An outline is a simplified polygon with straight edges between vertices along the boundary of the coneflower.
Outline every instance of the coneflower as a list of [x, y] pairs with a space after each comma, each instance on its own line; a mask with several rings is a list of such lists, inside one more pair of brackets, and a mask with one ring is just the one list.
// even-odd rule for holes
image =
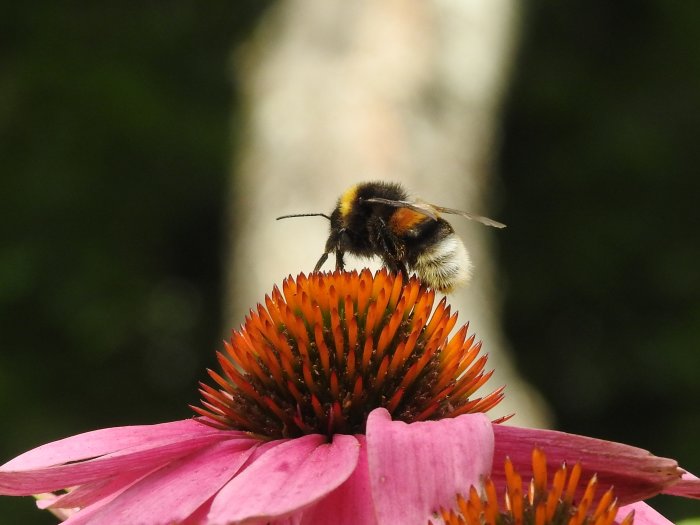
[[[217, 387], [201, 383], [202, 406], [193, 408], [201, 417], [162, 424], [102, 429], [43, 445], [0, 466], [0, 495], [42, 495], [36, 504], [66, 519], [65, 525], [213, 525], [248, 524], [425, 525], [438, 510], [452, 507], [455, 494], [470, 487], [487, 491], [501, 497], [516, 486], [503, 471], [505, 454], [524, 475], [529, 475], [531, 450], [538, 445], [556, 464], [580, 462], [583, 474], [597, 472], [599, 484], [615, 486], [619, 504], [644, 505], [637, 502], [660, 492], [696, 497], [700, 494], [700, 483], [669, 460], [626, 445], [550, 431], [526, 429], [498, 424], [483, 414], [503, 398], [502, 388], [483, 396], [474, 394], [490, 377], [480, 345], [464, 326], [449, 337], [457, 321], [444, 299], [434, 306], [435, 293], [412, 278], [406, 283], [386, 272], [339, 272], [289, 278], [256, 308], [219, 354], [220, 372], [209, 372]], [[657, 516], [648, 506], [642, 506], [642, 514]]]
[[401, 277], [383, 271], [374, 276], [366, 269], [360, 274], [353, 272], [318, 273], [284, 281], [281, 292], [277, 287], [255, 311], [251, 311], [242, 329], [236, 332], [217, 356], [224, 374], [208, 371], [220, 390], [201, 384], [204, 408], [192, 407], [214, 427], [242, 430], [269, 438], [295, 437], [316, 433], [328, 435], [364, 433], [368, 415], [375, 408], [385, 408], [395, 420], [414, 422], [488, 411], [503, 398], [503, 388], [476, 400], [470, 398], [491, 376], [493, 372], [485, 372], [486, 356], [479, 356], [481, 346], [465, 325], [448, 341], [448, 337], [457, 320], [457, 314], [451, 314], [444, 297], [434, 310], [435, 291], [422, 286], [414, 277], [404, 284]]

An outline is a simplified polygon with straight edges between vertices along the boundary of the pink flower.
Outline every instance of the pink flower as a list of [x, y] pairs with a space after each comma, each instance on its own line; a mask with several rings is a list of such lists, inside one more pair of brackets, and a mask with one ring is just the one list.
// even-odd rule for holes
[[[434, 293], [412, 279], [407, 284], [383, 271], [375, 275], [340, 272], [288, 279], [247, 320], [218, 358], [224, 373], [209, 372], [219, 389], [202, 384], [203, 408], [195, 408], [201, 418], [156, 425], [102, 429], [41, 446], [0, 466], [0, 494], [17, 496], [48, 493], [37, 504], [66, 518], [65, 524], [226, 525], [233, 523], [327, 524], [425, 524], [438, 510], [453, 507], [455, 493], [484, 488], [484, 479], [489, 475], [498, 499], [506, 492], [505, 455], [528, 478], [532, 449], [539, 446], [547, 455], [553, 472], [564, 461], [581, 463], [582, 477], [590, 478], [595, 472], [600, 486], [614, 485], [620, 504], [636, 505], [638, 523], [665, 523], [640, 501], [660, 492], [700, 497], [700, 481], [680, 470], [675, 462], [625, 445], [549, 431], [530, 430], [494, 424], [483, 413], [501, 400], [502, 388], [479, 399], [470, 397], [492, 374], [484, 372], [485, 357], [478, 358], [480, 344], [468, 337], [466, 325], [448, 340], [456, 319], [444, 300], [433, 310]], [[585, 500], [583, 487], [573, 497]]]
[[72, 487], [78, 487], [53, 501], [50, 507], [85, 507], [67, 519], [66, 524], [89, 524], [254, 523], [288, 519], [295, 523], [398, 523], [425, 523], [437, 501], [445, 506], [453, 499], [454, 487], [475, 484], [490, 470], [493, 445], [491, 423], [482, 415], [463, 416], [453, 419], [408, 424], [391, 420], [386, 410], [377, 409], [369, 417], [366, 436], [336, 434], [331, 440], [319, 434], [264, 442], [239, 431], [213, 429], [193, 419], [157, 425], [104, 429], [75, 436], [37, 448], [3, 465], [0, 471], [0, 494], [24, 495]]

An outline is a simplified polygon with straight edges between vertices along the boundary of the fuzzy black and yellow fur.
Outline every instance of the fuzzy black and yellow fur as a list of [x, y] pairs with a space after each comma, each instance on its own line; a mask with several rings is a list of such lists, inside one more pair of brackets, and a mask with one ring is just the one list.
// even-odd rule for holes
[[494, 227], [503, 228], [504, 224], [459, 210], [433, 205], [419, 199], [411, 198], [399, 183], [369, 182], [352, 186], [341, 195], [332, 214], [314, 213], [287, 215], [278, 218], [309, 216], [322, 216], [330, 220], [330, 233], [323, 252], [313, 271], [319, 271], [331, 252], [336, 256], [336, 269], [344, 270], [344, 255], [348, 253], [362, 257], [379, 256], [390, 271], [399, 272], [407, 279], [409, 269], [413, 270], [425, 284], [448, 294], [455, 286], [470, 280], [471, 264], [467, 250], [448, 222], [441, 217], [440, 213], [456, 214]]

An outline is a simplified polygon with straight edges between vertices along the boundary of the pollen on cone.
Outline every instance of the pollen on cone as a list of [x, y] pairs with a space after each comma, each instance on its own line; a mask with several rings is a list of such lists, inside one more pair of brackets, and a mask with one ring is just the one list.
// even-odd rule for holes
[[473, 336], [467, 338], [467, 325], [449, 339], [449, 335], [457, 320], [444, 299], [434, 308], [435, 292], [413, 278], [404, 283], [402, 277], [383, 270], [373, 274], [367, 270], [360, 272], [314, 273], [308, 276], [289, 277], [249, 314], [240, 330], [234, 332], [218, 356], [222, 374], [210, 373], [220, 390], [202, 385], [203, 404], [193, 409], [213, 426], [246, 431], [269, 438], [294, 437], [309, 433], [362, 433], [368, 413], [379, 406], [388, 409], [393, 418], [409, 422], [450, 417], [472, 412], [485, 412], [497, 404], [503, 396], [501, 389], [479, 398], [470, 398], [492, 374], [485, 371], [486, 357], [477, 358], [481, 345]]

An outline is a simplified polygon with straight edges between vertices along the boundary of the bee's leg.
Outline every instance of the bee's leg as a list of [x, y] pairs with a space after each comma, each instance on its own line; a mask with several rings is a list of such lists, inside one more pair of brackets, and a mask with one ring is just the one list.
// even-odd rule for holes
[[[339, 250], [335, 251], [336, 262], [335, 266], [336, 270], [344, 270], [344, 263], [343, 258], [344, 252]], [[318, 272], [321, 268], [328, 258], [330, 252], [324, 252], [321, 256], [314, 268], [313, 272]]]
[[327, 239], [324, 251], [314, 268], [314, 272], [318, 272], [326, 261], [330, 253], [334, 251], [336, 258], [336, 268], [341, 270], [344, 268], [343, 259], [343, 255], [345, 251], [344, 245], [347, 241], [342, 237], [346, 235], [344, 230], [341, 229], [336, 231], [332, 231], [328, 239]]
[[350, 240], [348, 236], [346, 229], [342, 228], [338, 231], [337, 242], [335, 248], [336, 266], [336, 270], [340, 271], [344, 271], [344, 255], [350, 246]]
[[341, 250], [336, 250], [335, 254], [336, 262], [336, 270], [343, 271], [344, 269], [344, 261], [343, 257], [345, 252]]
[[387, 269], [394, 273], [401, 273], [404, 282], [408, 282], [408, 273], [406, 265], [404, 261], [405, 255], [405, 250], [404, 243], [395, 235], [391, 231], [381, 219], [381, 226], [377, 231], [378, 241], [383, 250], [382, 258]]
[[318, 272], [327, 259], [329, 254], [328, 252], [324, 252], [318, 261], [313, 271]]
[[384, 264], [389, 271], [396, 274], [400, 273], [402, 275], [404, 283], [408, 282], [409, 277], [408, 273], [407, 268], [404, 262], [398, 259], [392, 257], [387, 254], [382, 257]]
[[404, 285], [408, 283], [409, 277], [406, 265], [401, 261], [398, 261], [399, 269], [400, 272], [402, 276]]

